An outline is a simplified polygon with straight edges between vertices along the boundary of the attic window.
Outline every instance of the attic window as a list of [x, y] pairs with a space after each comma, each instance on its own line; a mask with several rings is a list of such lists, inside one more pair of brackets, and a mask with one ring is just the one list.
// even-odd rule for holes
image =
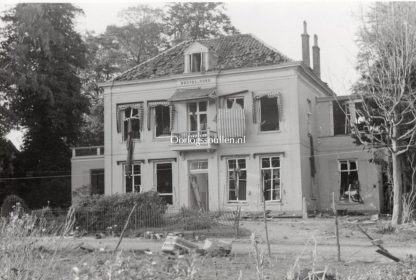
[[204, 70], [205, 70], [205, 66], [204, 61], [205, 56], [204, 53], [200, 52], [201, 53], [193, 53], [189, 55], [188, 54], [189, 60], [189, 72], [200, 72]]

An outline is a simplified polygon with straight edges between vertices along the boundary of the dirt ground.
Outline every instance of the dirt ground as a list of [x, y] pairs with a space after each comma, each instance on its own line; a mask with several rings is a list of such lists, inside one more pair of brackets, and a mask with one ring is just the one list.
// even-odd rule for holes
[[[357, 228], [357, 224], [361, 225], [373, 238], [383, 240], [385, 248], [398, 258], [403, 259], [410, 255], [416, 255], [416, 227], [403, 227], [397, 232], [392, 232], [388, 227], [388, 221], [371, 221], [366, 217], [354, 218], [340, 217], [340, 226], [341, 262], [337, 262], [337, 255], [334, 220], [329, 218], [297, 219], [269, 219], [268, 224], [269, 239], [271, 244], [272, 259], [266, 263], [265, 273], [272, 279], [283, 279], [288, 271], [292, 268], [298, 269], [309, 268], [314, 265], [316, 270], [324, 270], [326, 267], [331, 274], [337, 273], [345, 279], [355, 279], [354, 275], [367, 271], [370, 267], [375, 268], [384, 266], [394, 262], [375, 252], [376, 248], [370, 242]], [[238, 279], [239, 275], [243, 275], [243, 279], [256, 279], [256, 269], [252, 246], [249, 237], [245, 236], [237, 240], [226, 239], [233, 242], [232, 254], [225, 258], [199, 258], [200, 268], [197, 275], [199, 279]], [[125, 238], [119, 247], [127, 253], [134, 253], [141, 252], [146, 249], [151, 251], [154, 256], [158, 256], [164, 240], [149, 240], [138, 238]], [[118, 242], [118, 238], [110, 238], [96, 239], [92, 237], [72, 238], [64, 240], [69, 244], [81, 243], [88, 248], [95, 248], [99, 252], [111, 252]], [[261, 240], [265, 240], [264, 224], [261, 220], [249, 221], [244, 219], [241, 223], [241, 227], [255, 233], [260, 236]], [[87, 263], [95, 261], [88, 253], [84, 251], [75, 259]], [[267, 255], [267, 247], [264, 242], [260, 247]], [[71, 261], [67, 262], [68, 268], [76, 264]], [[198, 241], [201, 247], [204, 241]]]

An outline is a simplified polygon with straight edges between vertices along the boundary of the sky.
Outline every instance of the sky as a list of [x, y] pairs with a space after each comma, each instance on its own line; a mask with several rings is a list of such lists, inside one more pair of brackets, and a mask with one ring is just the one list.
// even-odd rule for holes
[[[225, 3], [226, 11], [235, 27], [242, 33], [251, 33], [260, 39], [268, 45], [273, 47], [292, 59], [301, 61], [301, 34], [303, 30], [303, 21], [307, 21], [311, 47], [313, 43], [313, 35], [317, 34], [321, 57], [321, 78], [339, 95], [349, 94], [352, 84], [356, 81], [358, 76], [355, 68], [358, 49], [355, 42], [357, 32], [361, 22], [361, 16], [370, 2], [309, 1], [305, 2], [282, 2], [278, 1], [268, 2], [231, 1]], [[139, 4], [146, 4], [159, 7], [163, 6], [164, 2], [147, 2], [143, 1], [127, 2], [104, 2], [95, 1], [91, 2], [72, 2], [83, 10], [85, 14], [76, 19], [76, 28], [79, 32], [92, 31], [99, 33], [103, 32], [108, 24], [122, 25], [121, 20], [118, 16], [121, 10]], [[7, 136], [18, 146], [21, 144], [21, 133], [13, 132]], [[0, 4], [0, 11], [16, 3], [10, 2]]]

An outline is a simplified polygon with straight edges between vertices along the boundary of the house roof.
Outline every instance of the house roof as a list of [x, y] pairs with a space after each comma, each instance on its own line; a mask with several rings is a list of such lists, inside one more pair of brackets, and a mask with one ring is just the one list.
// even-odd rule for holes
[[266, 45], [260, 40], [250, 34], [237, 34], [239, 35], [223, 36], [218, 38], [208, 39], [202, 39], [185, 41], [134, 67], [117, 76], [113, 81], [126, 81], [148, 79], [161, 77], [176, 74], [182, 74], [184, 71], [184, 62], [183, 53], [192, 43], [197, 42], [205, 46], [216, 54], [218, 58], [215, 68], [208, 71], [213, 71], [233, 69], [277, 64], [293, 61], [278, 51]]

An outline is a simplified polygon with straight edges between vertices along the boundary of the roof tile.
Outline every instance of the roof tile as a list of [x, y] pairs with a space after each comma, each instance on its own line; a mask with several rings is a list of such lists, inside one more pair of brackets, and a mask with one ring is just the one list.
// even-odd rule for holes
[[218, 56], [218, 60], [215, 68], [208, 71], [225, 70], [267, 65], [278, 64], [290, 61], [292, 60], [279, 52], [267, 46], [262, 42], [249, 34], [239, 34], [237, 35], [227, 36], [211, 39], [200, 39], [193, 41], [185, 41], [138, 65], [117, 76], [113, 81], [124, 81], [148, 79], [166, 76], [176, 74], [182, 74], [184, 70], [184, 61], [183, 54], [186, 49], [195, 41], [205, 45], [208, 49], [212, 49]]

